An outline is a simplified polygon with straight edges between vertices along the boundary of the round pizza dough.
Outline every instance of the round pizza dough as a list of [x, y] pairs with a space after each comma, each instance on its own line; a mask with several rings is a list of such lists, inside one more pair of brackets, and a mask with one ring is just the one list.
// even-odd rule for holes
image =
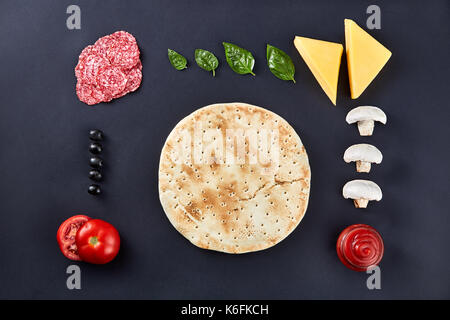
[[307, 154], [301, 140], [295, 131], [286, 121], [276, 114], [260, 107], [242, 103], [227, 103], [210, 105], [197, 110], [179, 122], [169, 135], [162, 150], [159, 169], [159, 195], [162, 206], [169, 220], [176, 229], [193, 244], [201, 248], [230, 253], [242, 253], [266, 249], [278, 243], [288, 236], [297, 226], [305, 214], [309, 198], [311, 174]]

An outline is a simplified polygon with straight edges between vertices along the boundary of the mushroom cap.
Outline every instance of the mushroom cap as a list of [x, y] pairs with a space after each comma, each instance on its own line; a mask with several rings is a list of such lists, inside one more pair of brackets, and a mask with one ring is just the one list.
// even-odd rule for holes
[[378, 121], [384, 124], [386, 124], [387, 120], [387, 116], [386, 115], [380, 108], [373, 106], [359, 106], [349, 111], [346, 117], [346, 121], [349, 125], [350, 124], [361, 121], [368, 120]]
[[353, 199], [363, 199], [380, 201], [382, 198], [382, 192], [379, 186], [375, 183], [371, 181], [367, 180], [353, 180], [346, 183], [343, 188], [343, 197], [346, 199], [350, 198]]
[[361, 161], [379, 164], [381, 163], [383, 158], [382, 154], [380, 150], [374, 146], [369, 144], [356, 144], [347, 148], [345, 152], [343, 157], [345, 162], [348, 163], [354, 161]]

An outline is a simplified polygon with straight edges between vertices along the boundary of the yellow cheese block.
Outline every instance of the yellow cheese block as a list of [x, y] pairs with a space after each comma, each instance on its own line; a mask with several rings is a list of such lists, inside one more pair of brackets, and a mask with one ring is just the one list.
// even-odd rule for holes
[[336, 105], [337, 88], [341, 59], [343, 51], [343, 47], [341, 44], [314, 39], [296, 36], [294, 40], [294, 45], [306, 63], [320, 85], [334, 105]]
[[349, 19], [344, 19], [345, 29], [345, 34], [346, 50], [351, 96], [352, 100], [358, 98], [373, 80], [391, 57], [392, 53], [353, 21]]

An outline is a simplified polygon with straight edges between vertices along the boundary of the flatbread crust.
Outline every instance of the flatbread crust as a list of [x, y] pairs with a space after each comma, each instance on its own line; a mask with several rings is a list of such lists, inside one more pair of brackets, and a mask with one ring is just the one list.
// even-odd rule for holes
[[[307, 154], [301, 140], [293, 128], [282, 118], [269, 110], [243, 103], [227, 103], [210, 105], [197, 110], [179, 122], [168, 137], [162, 150], [159, 169], [159, 194], [162, 207], [173, 226], [192, 243], [201, 248], [230, 253], [242, 253], [266, 249], [278, 243], [288, 236], [297, 226], [304, 216], [309, 198], [311, 174]], [[273, 159], [255, 162], [250, 160], [252, 155], [258, 154], [260, 147], [254, 148], [251, 139], [251, 134], [245, 137], [245, 162], [240, 156], [236, 137], [236, 149], [229, 149], [233, 144], [228, 145], [227, 129], [232, 129], [239, 133], [257, 132], [258, 142], [267, 141], [269, 154], [278, 154]], [[203, 147], [195, 149], [199, 132], [205, 134], [201, 139]], [[235, 163], [231, 165], [226, 156], [228, 150], [235, 157]], [[223, 145], [223, 153], [216, 148]], [[214, 129], [218, 135], [210, 136]]]

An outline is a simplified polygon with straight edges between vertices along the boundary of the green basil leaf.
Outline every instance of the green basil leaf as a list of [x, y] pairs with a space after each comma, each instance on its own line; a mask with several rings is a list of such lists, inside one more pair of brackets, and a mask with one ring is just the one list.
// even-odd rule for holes
[[251, 73], [254, 77], [255, 75], [252, 71], [255, 63], [255, 59], [250, 52], [234, 44], [230, 43], [223, 42], [223, 46], [224, 46], [227, 63], [228, 63], [232, 70], [239, 74], [246, 74]]
[[292, 80], [295, 84], [294, 74], [295, 76], [295, 67], [290, 57], [283, 51], [277, 48], [267, 44], [267, 60], [268, 66], [271, 72], [278, 78], [282, 80]]
[[196, 49], [195, 52], [195, 59], [198, 65], [198, 66], [207, 71], [212, 71], [213, 75], [214, 77], [215, 75], [215, 70], [218, 66], [219, 63], [218, 60], [214, 54], [206, 50], [200, 49]]
[[169, 49], [168, 50], [168, 57], [170, 62], [175, 69], [180, 70], [187, 68], [187, 61], [185, 57], [173, 50]]

